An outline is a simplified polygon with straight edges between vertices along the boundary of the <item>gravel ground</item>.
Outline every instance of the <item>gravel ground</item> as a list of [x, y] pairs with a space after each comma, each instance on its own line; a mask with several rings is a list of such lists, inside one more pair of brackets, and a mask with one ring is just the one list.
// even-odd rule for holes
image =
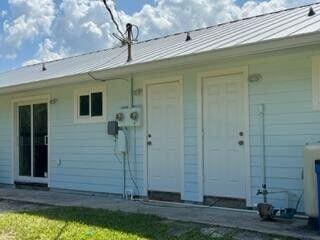
[[2, 213], [11, 212], [30, 211], [35, 210], [46, 208], [48, 208], [48, 206], [42, 205], [16, 201], [2, 200], [0, 198], [0, 214]]

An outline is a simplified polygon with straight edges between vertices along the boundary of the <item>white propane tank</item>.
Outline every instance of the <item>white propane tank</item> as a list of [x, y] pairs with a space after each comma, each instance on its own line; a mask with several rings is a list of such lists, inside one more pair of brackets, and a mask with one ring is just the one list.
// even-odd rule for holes
[[320, 143], [318, 143], [314, 144], [306, 145], [304, 151], [304, 170], [303, 174], [304, 178], [304, 201], [305, 211], [306, 215], [307, 215], [312, 218], [316, 218], [318, 217], [317, 194], [317, 186], [315, 170], [315, 160], [316, 160], [320, 159]]

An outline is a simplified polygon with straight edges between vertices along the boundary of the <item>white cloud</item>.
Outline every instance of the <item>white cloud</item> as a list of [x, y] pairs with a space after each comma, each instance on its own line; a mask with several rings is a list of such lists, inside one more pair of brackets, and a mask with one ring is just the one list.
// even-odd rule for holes
[[83, 0], [63, 0], [59, 7], [60, 17], [56, 21], [55, 26], [53, 29], [53, 36], [55, 41], [67, 49], [74, 53], [94, 50], [100, 48], [112, 47], [116, 42], [111, 35], [114, 30], [112, 24], [108, 21], [104, 7], [101, 1]]
[[7, 16], [7, 11], [3, 10], [1, 10], [0, 13], [0, 18], [3, 18]]
[[176, 32], [190, 30], [201, 27], [209, 26], [246, 17], [257, 15], [282, 9], [290, 6], [289, 0], [272, 0], [259, 2], [251, 0], [246, 2], [243, 6], [238, 6], [234, 0], [156, 0], [155, 6], [145, 5], [141, 11], [128, 18], [130, 21], [135, 23], [140, 26], [143, 38], [147, 38]]
[[39, 48], [36, 54], [35, 53], [35, 58], [27, 61], [23, 63], [23, 66], [28, 65], [35, 64], [41, 62], [45, 62], [60, 59], [66, 56], [66, 54], [63, 49], [57, 50], [59, 51], [54, 51], [55, 47], [56, 44], [49, 39], [45, 39], [42, 43], [39, 44]]
[[286, 1], [284, 0], [279, 0], [277, 1], [273, 0], [268, 2], [264, 2], [258, 3], [254, 1], [250, 0], [252, 1], [248, 1], [242, 6], [241, 11], [242, 9], [242, 17], [249, 17], [251, 16], [263, 14], [269, 12], [283, 9], [288, 5]]
[[[109, 1], [117, 19], [119, 17], [123, 20], [118, 22], [124, 27], [124, 23], [131, 22], [139, 26], [141, 31], [140, 39], [144, 39], [151, 38], [180, 31], [190, 30], [223, 22], [281, 9], [288, 6], [288, 0], [276, 0], [264, 1], [259, 3], [252, 0], [246, 2], [241, 8], [236, 4], [234, 0], [155, 0], [154, 6], [146, 4], [140, 11], [128, 16], [122, 10], [116, 13], [113, 5], [113, 1]], [[57, 18], [52, 35], [55, 42], [72, 53], [84, 52], [113, 46], [117, 41], [111, 35], [115, 31], [114, 27], [101, 1], [83, 0], [63, 0], [59, 8], [59, 18]]]
[[[20, 48], [23, 42], [28, 40], [32, 40], [40, 36], [50, 34], [52, 24], [55, 18], [55, 6], [52, 0], [9, 0], [9, 3], [11, 11], [11, 17], [5, 20], [3, 24], [3, 30], [2, 45], [5, 46], [7, 54], [11, 55]], [[5, 50], [1, 49], [1, 53]]]
[[[3, 25], [4, 36], [0, 37], [0, 43], [5, 41], [7, 45], [14, 44], [15, 50], [19, 48], [24, 41], [41, 38], [42, 39], [49, 38], [39, 45], [39, 49], [33, 58], [39, 60], [41, 58], [47, 59], [43, 56], [50, 56], [48, 59], [95, 50], [114, 46], [118, 41], [113, 38], [112, 33], [116, 31], [101, 1], [102, 0], [62, 0], [60, 5], [55, 7], [53, 0], [9, 0], [13, 16], [12, 19], [6, 20]], [[251, 0], [247, 1], [241, 6], [237, 5], [235, 0], [154, 0], [153, 6], [147, 4], [143, 6], [141, 10], [131, 15], [129, 15], [122, 11], [115, 12], [114, 1], [108, 0], [115, 15], [121, 25], [124, 29], [125, 23], [130, 22], [139, 26], [141, 34], [140, 40], [161, 36], [180, 31], [184, 31], [211, 25], [245, 17], [257, 15], [293, 6], [294, 5], [315, 2], [315, 0], [269, 0], [259, 1]], [[7, 52], [7, 55], [13, 56], [15, 52]]]

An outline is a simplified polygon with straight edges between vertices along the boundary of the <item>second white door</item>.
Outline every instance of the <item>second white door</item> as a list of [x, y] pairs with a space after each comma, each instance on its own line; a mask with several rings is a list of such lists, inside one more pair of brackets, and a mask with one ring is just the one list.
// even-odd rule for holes
[[207, 77], [202, 80], [203, 104], [203, 133], [204, 173], [204, 194], [207, 196], [223, 197], [240, 198], [245, 198], [245, 149], [244, 144], [249, 144], [244, 142], [245, 134], [244, 92], [244, 84], [243, 75], [238, 74], [236, 75], [230, 75], [215, 77]]
[[181, 151], [180, 147], [181, 143], [180, 117], [181, 108], [180, 104], [180, 86], [179, 82], [172, 82], [168, 83], [163, 83], [148, 85], [147, 88], [147, 117], [148, 129], [147, 133], [148, 163], [148, 191], [154, 191], [180, 193], [180, 180], [181, 172], [180, 167]]

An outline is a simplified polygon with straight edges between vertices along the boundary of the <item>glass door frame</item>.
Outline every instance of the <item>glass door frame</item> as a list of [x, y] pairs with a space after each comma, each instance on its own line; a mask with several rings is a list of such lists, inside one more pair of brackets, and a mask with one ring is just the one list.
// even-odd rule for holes
[[[37, 183], [48, 184], [50, 177], [50, 162], [49, 158], [50, 154], [50, 98], [49, 94], [44, 96], [40, 96], [32, 97], [17, 99], [13, 100], [12, 104], [13, 110], [13, 140], [13, 173], [14, 171], [13, 183], [17, 181], [19, 182], [32, 183]], [[47, 155], [47, 162], [48, 160], [47, 167], [47, 174], [48, 174], [47, 178], [33, 177], [33, 173], [34, 151], [34, 144], [32, 139], [31, 146], [31, 152], [32, 156], [31, 163], [31, 176], [20, 176], [19, 173], [19, 133], [19, 106], [22, 106], [38, 104], [42, 104], [44, 103], [48, 104], [47, 105], [47, 147], [48, 148]], [[31, 123], [33, 123], [33, 107], [31, 107]], [[31, 124], [31, 136], [33, 134], [33, 124]]]

